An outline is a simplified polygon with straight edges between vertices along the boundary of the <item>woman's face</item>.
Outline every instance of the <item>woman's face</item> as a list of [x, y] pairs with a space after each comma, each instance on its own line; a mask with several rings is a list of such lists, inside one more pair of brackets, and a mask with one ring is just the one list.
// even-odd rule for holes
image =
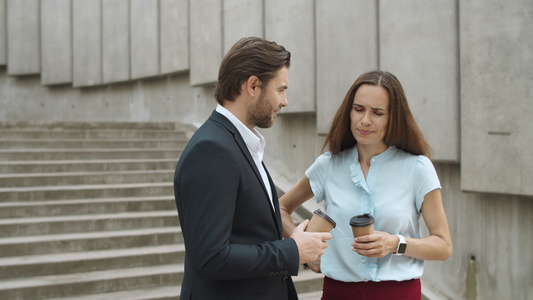
[[389, 97], [388, 93], [383, 87], [365, 84], [358, 88], [353, 100], [353, 106], [350, 114], [351, 124], [351, 131], [359, 146], [367, 145], [372, 146], [386, 146], [383, 141], [386, 134], [389, 118]]

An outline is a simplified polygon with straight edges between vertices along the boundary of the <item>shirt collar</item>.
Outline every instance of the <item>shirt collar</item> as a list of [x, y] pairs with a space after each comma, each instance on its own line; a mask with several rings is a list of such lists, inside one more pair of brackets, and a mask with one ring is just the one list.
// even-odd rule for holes
[[238, 130], [250, 151], [257, 152], [262, 152], [266, 144], [265, 138], [254, 128], [251, 130], [246, 126], [236, 117], [228, 110], [224, 107], [217, 103], [216, 111], [221, 114], [228, 118], [237, 129]]

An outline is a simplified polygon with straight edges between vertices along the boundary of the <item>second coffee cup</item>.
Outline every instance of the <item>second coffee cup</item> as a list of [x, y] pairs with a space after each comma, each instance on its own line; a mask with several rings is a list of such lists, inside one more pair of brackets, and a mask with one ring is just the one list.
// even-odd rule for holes
[[354, 238], [358, 237], [359, 236], [366, 235], [370, 234], [374, 232], [374, 218], [369, 214], [366, 213], [362, 215], [357, 215], [351, 218], [350, 220], [350, 224], [352, 227], [353, 234]]
[[332, 219], [325, 213], [319, 209], [317, 209], [316, 211], [315, 209], [313, 216], [310, 221], [305, 231], [312, 232], [328, 232], [332, 230], [332, 229], [336, 227], [336, 222]]

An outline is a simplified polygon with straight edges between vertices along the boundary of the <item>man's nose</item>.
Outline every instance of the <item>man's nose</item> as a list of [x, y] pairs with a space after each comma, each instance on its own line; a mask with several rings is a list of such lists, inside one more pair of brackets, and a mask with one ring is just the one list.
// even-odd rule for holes
[[288, 101], [286, 97], [284, 97], [281, 102], [281, 105], [282, 107], [286, 107], [288, 105]]

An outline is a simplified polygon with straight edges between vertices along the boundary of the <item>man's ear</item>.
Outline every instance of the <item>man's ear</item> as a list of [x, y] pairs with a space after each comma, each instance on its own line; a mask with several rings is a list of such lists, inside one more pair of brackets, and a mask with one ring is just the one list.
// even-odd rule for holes
[[260, 85], [260, 81], [258, 77], [254, 75], [249, 77], [244, 86], [245, 92], [249, 94], [252, 97], [254, 97], [260, 93], [259, 89]]

